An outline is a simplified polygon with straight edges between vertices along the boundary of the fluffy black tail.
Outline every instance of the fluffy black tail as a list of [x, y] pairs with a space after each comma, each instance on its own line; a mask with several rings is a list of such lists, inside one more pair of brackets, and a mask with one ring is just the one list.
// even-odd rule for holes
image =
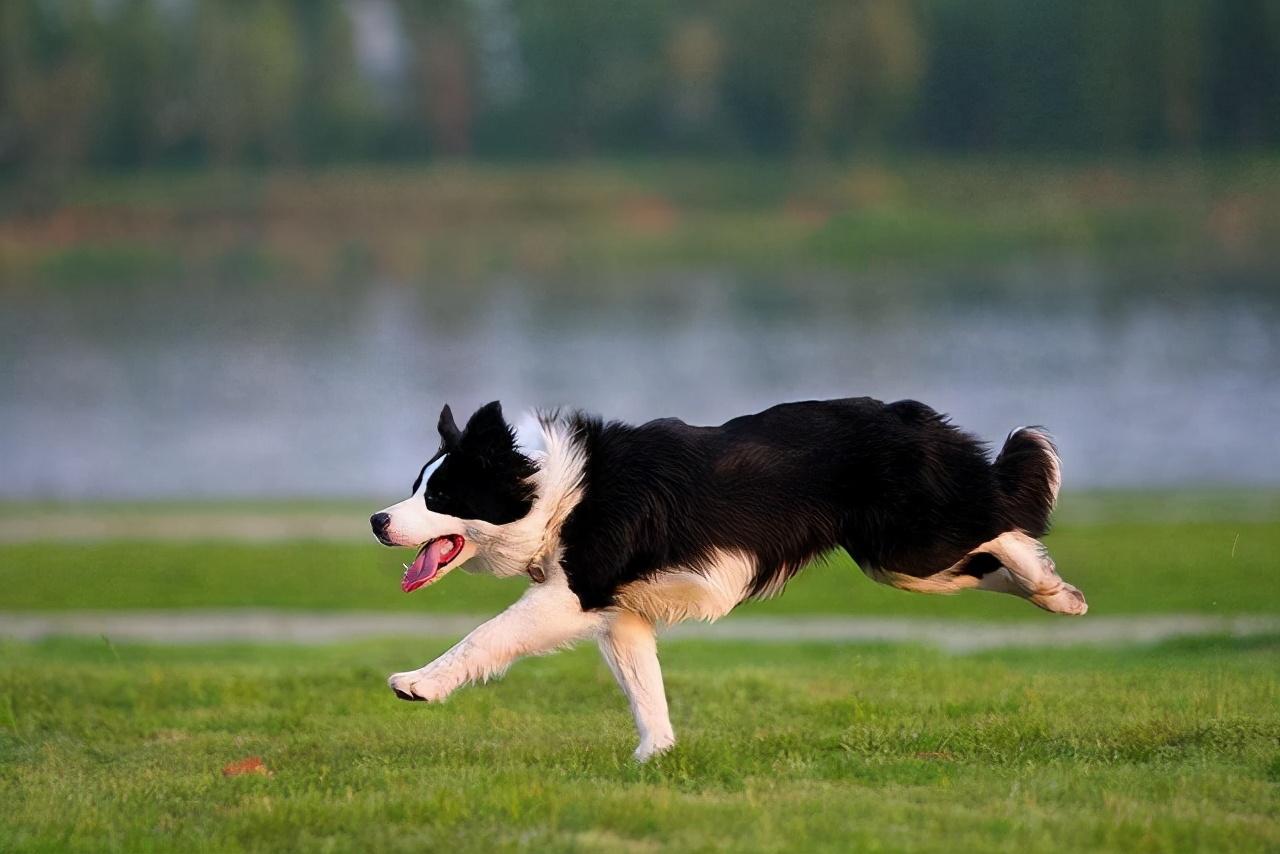
[[1041, 427], [1022, 427], [1011, 432], [994, 463], [994, 471], [1002, 494], [1004, 516], [1012, 525], [1033, 537], [1040, 537], [1048, 531], [1050, 516], [1056, 503], [1061, 481], [1060, 461], [1057, 450], [1049, 434]]

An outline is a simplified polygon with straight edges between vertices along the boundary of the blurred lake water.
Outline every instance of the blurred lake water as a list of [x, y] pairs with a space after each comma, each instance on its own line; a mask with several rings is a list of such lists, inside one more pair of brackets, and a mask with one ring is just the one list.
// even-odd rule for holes
[[714, 423], [787, 400], [861, 395], [924, 400], [992, 443], [1022, 423], [1044, 424], [1059, 438], [1067, 488], [1227, 484], [1280, 485], [1280, 300], [1274, 271], [1105, 266], [1093, 260], [1058, 259], [965, 274], [833, 274], [653, 273], [566, 281], [504, 276], [481, 282], [371, 282], [355, 285], [228, 284], [33, 288], [6, 293], [0, 326], [0, 497], [19, 499], [395, 495], [405, 490], [436, 443], [433, 424], [441, 404], [449, 401], [460, 416], [489, 399], [502, 399], [510, 418], [533, 406], [574, 405], [630, 421], [673, 415], [695, 423]]

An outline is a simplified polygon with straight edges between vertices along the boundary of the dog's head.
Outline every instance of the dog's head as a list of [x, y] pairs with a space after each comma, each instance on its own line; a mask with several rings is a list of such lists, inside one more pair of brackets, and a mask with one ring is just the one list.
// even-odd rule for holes
[[385, 545], [417, 548], [417, 554], [402, 578], [402, 589], [407, 593], [439, 580], [448, 570], [477, 556], [484, 543], [500, 539], [501, 527], [517, 522], [530, 513], [535, 497], [535, 464], [518, 449], [514, 432], [505, 420], [497, 400], [478, 409], [460, 431], [447, 404], [441, 412], [438, 424], [441, 444], [436, 454], [424, 465], [413, 484], [411, 497], [371, 516], [372, 532]]

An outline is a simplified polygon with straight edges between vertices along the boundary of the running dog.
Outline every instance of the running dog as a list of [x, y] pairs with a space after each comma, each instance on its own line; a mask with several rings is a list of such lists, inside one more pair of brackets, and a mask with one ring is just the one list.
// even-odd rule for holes
[[842, 547], [873, 580], [916, 592], [949, 593], [971, 588], [1012, 594], [1054, 613], [1081, 615], [1088, 609], [1081, 592], [1061, 579], [1039, 537], [1045, 535], [1060, 487], [1060, 458], [1047, 432], [1035, 427], [1014, 429], [993, 461], [982, 443], [921, 402], [851, 399], [787, 403], [710, 428], [667, 418], [635, 426], [577, 413], [540, 415], [537, 441], [521, 444], [496, 401], [480, 408], [460, 430], [446, 405], [439, 418], [440, 448], [418, 473], [409, 498], [371, 516], [372, 531], [383, 544], [417, 549], [400, 583], [407, 593], [437, 582], [456, 566], [501, 577], [527, 575], [531, 585], [520, 599], [435, 660], [416, 670], [393, 674], [388, 684], [402, 700], [441, 701], [463, 684], [495, 677], [522, 656], [549, 652], [594, 637], [630, 704], [640, 736], [634, 758], [643, 761], [675, 744], [656, 648], [655, 626], [691, 619], [716, 620], [745, 600], [776, 595], [810, 561]]

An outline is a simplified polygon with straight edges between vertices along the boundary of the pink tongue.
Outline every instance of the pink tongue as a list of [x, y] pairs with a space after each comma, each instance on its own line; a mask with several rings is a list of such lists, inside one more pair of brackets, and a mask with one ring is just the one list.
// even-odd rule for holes
[[451, 542], [446, 536], [431, 541], [423, 548], [419, 552], [404, 574], [401, 585], [403, 592], [408, 593], [413, 591], [432, 580], [436, 573], [442, 554], [450, 548]]

